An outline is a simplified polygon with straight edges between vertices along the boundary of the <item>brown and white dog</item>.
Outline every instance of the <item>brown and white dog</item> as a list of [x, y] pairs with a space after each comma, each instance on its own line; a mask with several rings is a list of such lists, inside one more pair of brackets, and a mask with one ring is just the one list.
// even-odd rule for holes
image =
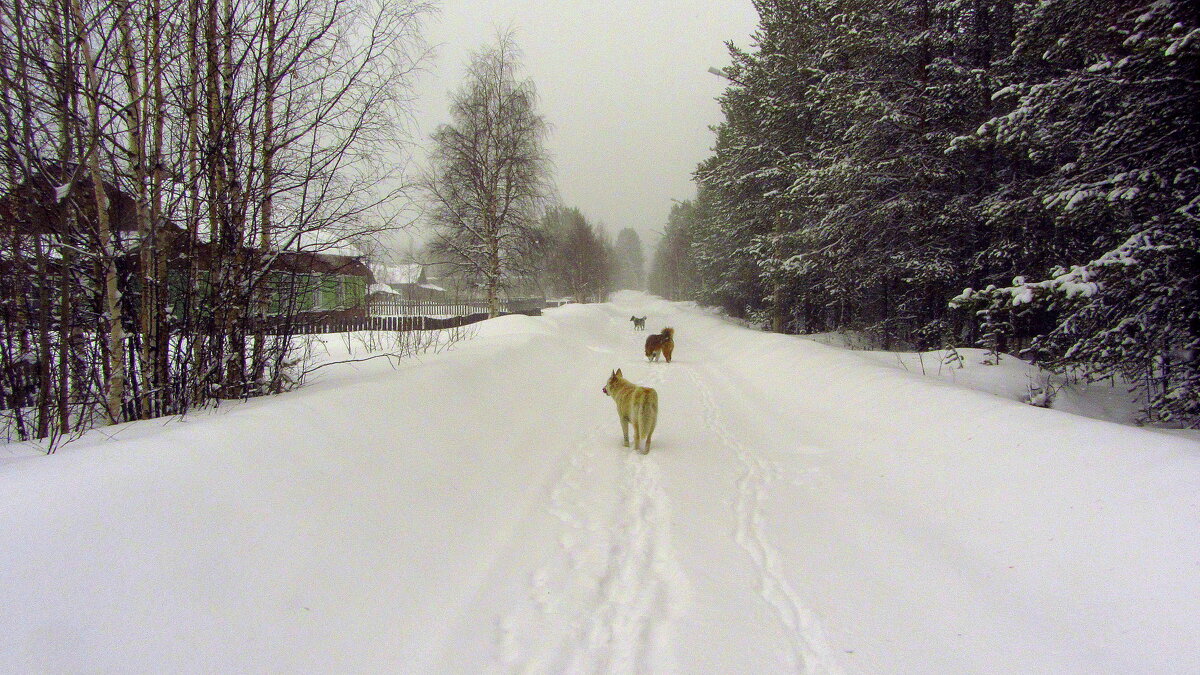
[[[634, 432], [634, 447], [642, 454], [647, 454], [650, 448], [651, 440], [656, 424], [658, 408], [658, 393], [652, 388], [639, 386], [623, 378], [622, 371], [618, 369], [612, 372], [602, 391], [607, 395], [613, 398], [618, 410], [624, 438], [624, 446], [629, 447], [629, 424], [632, 423]], [[644, 438], [644, 448], [641, 442]]]
[[645, 354], [649, 361], [653, 361], [657, 359], [660, 353], [665, 359], [667, 363], [671, 362], [674, 344], [673, 337], [674, 332], [673, 328], [668, 327], [663, 329], [662, 333], [649, 336], [646, 340], [645, 345]]

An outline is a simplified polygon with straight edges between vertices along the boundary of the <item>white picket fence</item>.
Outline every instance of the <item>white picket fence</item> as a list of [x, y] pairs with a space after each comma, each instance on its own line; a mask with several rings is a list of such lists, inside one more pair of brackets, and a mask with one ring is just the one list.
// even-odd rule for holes
[[[420, 316], [436, 318], [447, 318], [471, 315], [488, 311], [487, 302], [478, 300], [450, 301], [410, 301], [391, 297], [379, 299], [372, 299], [368, 304], [368, 316], [373, 317], [411, 317]], [[516, 298], [514, 299], [502, 299], [498, 305], [501, 313], [524, 313], [542, 309], [550, 305], [542, 298]]]

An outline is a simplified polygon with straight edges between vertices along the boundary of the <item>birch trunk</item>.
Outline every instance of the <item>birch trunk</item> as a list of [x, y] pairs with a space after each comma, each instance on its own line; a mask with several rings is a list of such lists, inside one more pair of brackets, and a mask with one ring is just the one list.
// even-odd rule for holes
[[104, 320], [107, 324], [107, 348], [108, 370], [104, 394], [106, 411], [110, 424], [116, 424], [123, 420], [123, 404], [126, 380], [125, 344], [126, 338], [122, 323], [121, 299], [116, 262], [116, 250], [110, 219], [109, 204], [99, 163], [100, 126], [99, 121], [99, 84], [92, 50], [86, 28], [80, 0], [70, 0], [71, 11], [74, 17], [84, 64], [89, 125], [89, 141], [86, 156], [92, 181], [100, 248], [103, 289]]

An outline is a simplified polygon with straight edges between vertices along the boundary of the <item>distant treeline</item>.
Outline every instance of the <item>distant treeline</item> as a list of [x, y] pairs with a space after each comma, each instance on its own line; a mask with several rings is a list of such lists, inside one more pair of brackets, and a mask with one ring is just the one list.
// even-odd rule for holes
[[695, 298], [785, 332], [863, 331], [880, 347], [928, 348], [977, 344], [1097, 378], [1121, 375], [1144, 392], [1146, 421], [1200, 424], [1200, 121], [1200, 5], [1189, 0], [1119, 1], [1079, 0], [757, 0], [761, 22], [750, 50], [732, 49], [715, 150], [696, 170], [697, 199], [675, 207], [652, 268], [650, 289], [672, 298]]

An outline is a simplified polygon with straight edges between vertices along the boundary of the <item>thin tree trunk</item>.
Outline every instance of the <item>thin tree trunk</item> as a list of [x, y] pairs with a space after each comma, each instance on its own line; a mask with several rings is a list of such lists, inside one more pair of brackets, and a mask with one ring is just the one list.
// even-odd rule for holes
[[[266, 23], [266, 61], [263, 87], [264, 105], [262, 140], [262, 195], [260, 207], [260, 221], [259, 246], [262, 255], [267, 256], [272, 248], [272, 232], [275, 142], [274, 131], [274, 107], [277, 94], [276, 69], [276, 44], [278, 21], [275, 0], [266, 0], [264, 19]], [[266, 284], [260, 282], [255, 301], [259, 318], [254, 332], [251, 362], [253, 366], [251, 380], [256, 383], [262, 382], [266, 367], [265, 357], [266, 339], [264, 332], [272, 291], [272, 277], [268, 271], [265, 277]], [[271, 382], [272, 390], [276, 383]]]
[[140, 372], [140, 384], [135, 415], [143, 418], [154, 417], [159, 413], [155, 393], [159, 386], [155, 377], [157, 330], [155, 312], [157, 291], [153, 270], [157, 255], [149, 209], [149, 198], [146, 167], [147, 163], [144, 132], [145, 117], [143, 113], [145, 102], [138, 66], [135, 59], [131, 25], [134, 21], [128, 0], [119, 0], [117, 21], [121, 42], [121, 50], [125, 68], [124, 76], [129, 97], [126, 115], [130, 143], [129, 154], [130, 172], [133, 178], [136, 204], [135, 214], [137, 233], [137, 262], [132, 273], [140, 290], [138, 313], [137, 367]]
[[[72, 246], [62, 246], [61, 251], [59, 286], [59, 348], [57, 356], [59, 373], [58, 392], [58, 425], [60, 434], [69, 434], [72, 427], [70, 407], [72, 384], [72, 353], [75, 342], [74, 308], [72, 280], [75, 264], [75, 252]], [[58, 162], [65, 173], [75, 153], [74, 136], [76, 132], [73, 122], [75, 81], [74, 61], [63, 32], [70, 12], [56, 2], [50, 2], [50, 36], [59, 60], [56, 103], [59, 122]], [[76, 231], [75, 210], [69, 201], [64, 211], [62, 238], [65, 242], [72, 240]]]
[[212, 244], [209, 266], [209, 279], [213, 297], [205, 299], [206, 311], [212, 311], [214, 319], [213, 325], [211, 364], [205, 364], [206, 379], [219, 386], [227, 383], [219, 369], [225, 365], [228, 329], [226, 307], [229, 302], [230, 251], [227, 243], [226, 206], [228, 202], [227, 179], [224, 153], [225, 147], [223, 135], [226, 131], [225, 117], [222, 110], [221, 81], [221, 65], [218, 36], [218, 0], [207, 0], [204, 33], [206, 107], [208, 134], [203, 145], [208, 149], [203, 159], [207, 176], [208, 215]]
[[153, 285], [152, 324], [151, 354], [153, 383], [156, 390], [155, 399], [159, 407], [158, 414], [163, 414], [173, 409], [170, 399], [169, 334], [166, 311], [170, 290], [169, 286], [166, 232], [162, 229], [164, 168], [163, 161], [163, 141], [165, 117], [165, 100], [162, 83], [163, 57], [161, 50], [162, 26], [160, 0], [151, 0], [148, 19], [150, 78], [151, 97], [149, 117], [152, 128], [152, 136], [149, 157], [150, 183], [149, 228], [154, 254], [149, 261], [150, 269], [147, 275], [147, 285]]
[[207, 338], [200, 329], [206, 322], [200, 321], [199, 278], [203, 267], [200, 253], [197, 249], [200, 222], [202, 218], [200, 189], [203, 170], [199, 150], [200, 146], [201, 72], [202, 57], [200, 51], [202, 0], [188, 0], [188, 75], [185, 94], [187, 120], [185, 157], [183, 170], [187, 178], [187, 198], [185, 207], [187, 268], [183, 279], [180, 303], [183, 313], [183, 322], [180, 332], [184, 340], [191, 340], [179, 350], [190, 354], [187, 365], [180, 368], [180, 376], [186, 380], [181, 383], [180, 390], [186, 399], [184, 407], [200, 402], [204, 394], [205, 344]]
[[499, 252], [499, 243], [494, 237], [490, 243], [490, 268], [488, 277], [487, 294], [487, 305], [489, 318], [493, 318], [499, 315], [499, 287], [502, 282], [501, 276], [502, 272], [501, 262]]
[[238, 142], [234, 113], [234, 9], [232, 0], [224, 0], [224, 25], [220, 74], [222, 83], [221, 118], [224, 147], [223, 166], [226, 178], [221, 196], [225, 203], [222, 205], [224, 234], [222, 243], [228, 263], [225, 276], [223, 306], [224, 319], [222, 329], [227, 341], [223, 388], [226, 397], [241, 397], [246, 395], [246, 337], [242, 319], [243, 310], [249, 299], [249, 290], [246, 286], [250, 277], [247, 268], [244, 227], [245, 219], [244, 187], [237, 172], [237, 159]]
[[99, 85], [90, 42], [79, 0], [70, 0], [83, 57], [87, 88], [86, 95], [89, 118], [89, 145], [86, 155], [92, 180], [98, 228], [102, 271], [104, 319], [107, 323], [107, 344], [108, 368], [105, 390], [105, 405], [109, 423], [116, 424], [123, 420], [123, 403], [126, 379], [125, 336], [123, 325], [113, 231], [109, 219], [109, 204], [99, 163], [100, 126], [99, 121]]

